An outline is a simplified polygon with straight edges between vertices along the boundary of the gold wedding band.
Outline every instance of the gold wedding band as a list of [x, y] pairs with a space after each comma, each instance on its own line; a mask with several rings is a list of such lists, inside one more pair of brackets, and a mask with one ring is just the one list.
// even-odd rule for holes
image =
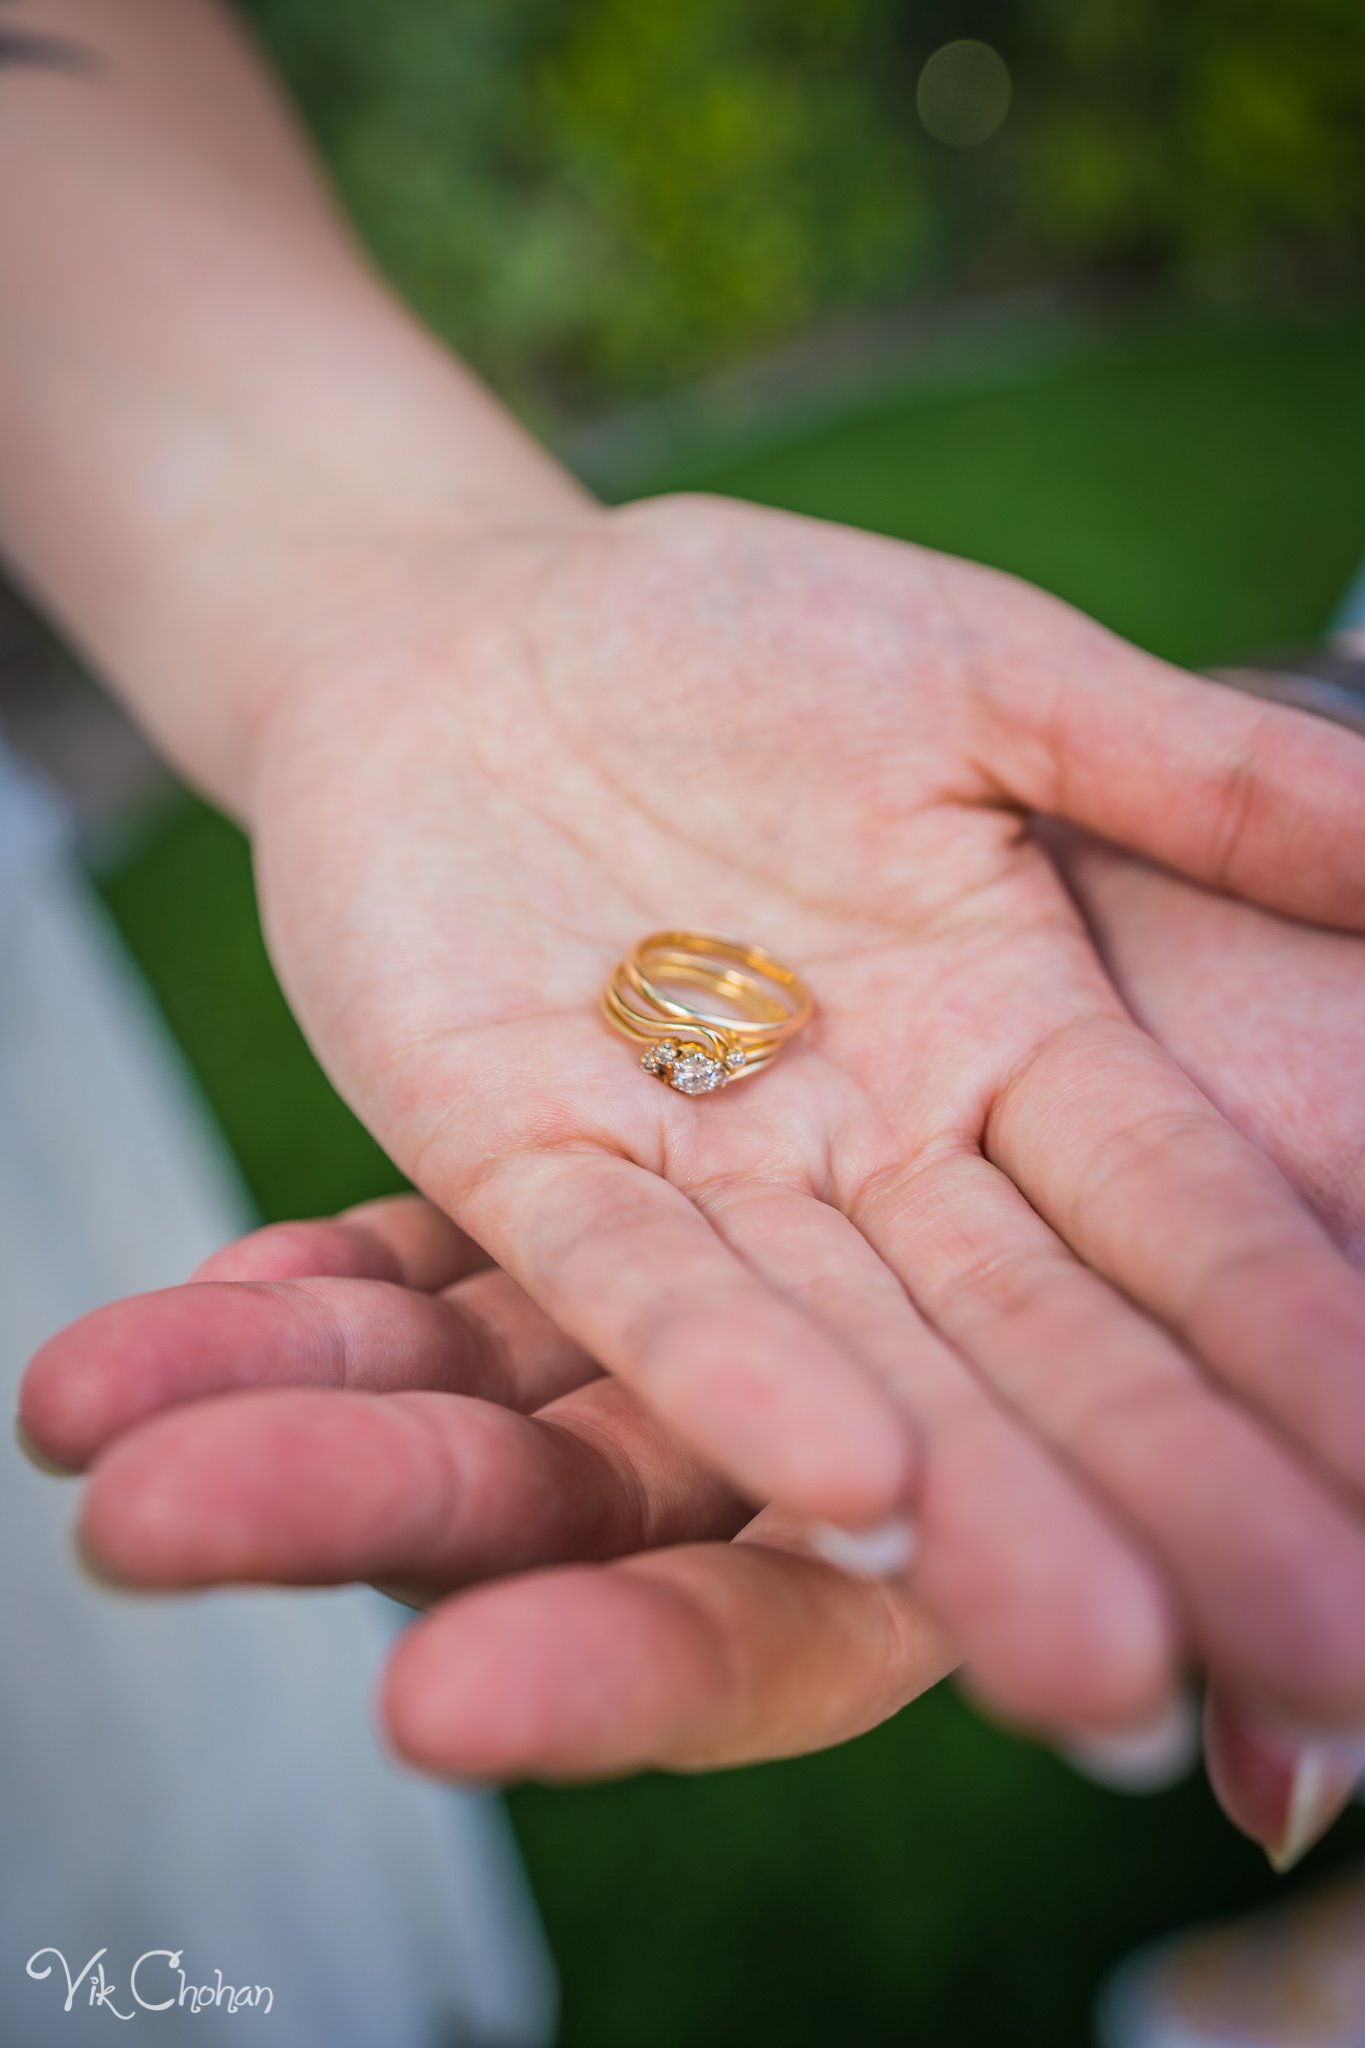
[[[615, 968], [603, 992], [602, 1007], [610, 1024], [645, 1049], [639, 1065], [664, 1083], [688, 1095], [706, 1094], [769, 1065], [785, 1042], [805, 1027], [813, 1012], [813, 1000], [801, 979], [761, 948], [709, 933], [676, 930], [653, 933], [639, 942]], [[697, 990], [698, 1002], [686, 1000]]]

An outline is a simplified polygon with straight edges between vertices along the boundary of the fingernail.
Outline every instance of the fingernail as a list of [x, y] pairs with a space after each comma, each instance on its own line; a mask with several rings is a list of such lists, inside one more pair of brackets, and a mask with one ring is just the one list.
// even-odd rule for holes
[[1192, 1701], [1182, 1693], [1169, 1700], [1149, 1721], [1120, 1730], [1079, 1732], [1058, 1745], [1059, 1751], [1077, 1771], [1106, 1787], [1135, 1794], [1157, 1792], [1178, 1783], [1191, 1770], [1199, 1751], [1199, 1719]]
[[901, 1576], [908, 1570], [915, 1556], [915, 1531], [912, 1523], [905, 1517], [893, 1517], [871, 1529], [853, 1532], [828, 1523], [815, 1523], [810, 1530], [810, 1541], [814, 1550], [826, 1561], [855, 1576], [870, 1578]]
[[15, 1439], [19, 1449], [28, 1462], [36, 1469], [45, 1475], [62, 1478], [77, 1476], [74, 1468], [63, 1465], [50, 1458], [36, 1445], [22, 1422], [16, 1418], [13, 1425]]
[[1276, 1872], [1283, 1875], [1296, 1866], [1311, 1847], [1320, 1840], [1353, 1797], [1361, 1778], [1360, 1761], [1342, 1762], [1338, 1745], [1321, 1744], [1299, 1751], [1293, 1764], [1283, 1829], [1279, 1838], [1265, 1845], [1268, 1858]]
[[1320, 1752], [1339, 1773], [1352, 1774], [1357, 1781], [1365, 1778], [1365, 1730], [1354, 1728], [1327, 1729], [1298, 1722], [1279, 1720], [1271, 1723], [1271, 1739], [1278, 1737], [1282, 1750], [1296, 1756], [1301, 1752]]

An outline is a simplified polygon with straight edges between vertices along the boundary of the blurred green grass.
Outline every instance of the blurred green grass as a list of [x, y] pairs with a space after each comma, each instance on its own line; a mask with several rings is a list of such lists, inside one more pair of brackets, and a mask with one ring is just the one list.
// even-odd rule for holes
[[[841, 2042], [1081, 2047], [1097, 1978], [1128, 1946], [1192, 1917], [1214, 1917], [1271, 1894], [1263, 1860], [1221, 1822], [1200, 1782], [1155, 1800], [1122, 1802], [1075, 1780], [1053, 1760], [991, 1731], [945, 1694], [923, 1701], [876, 1734], [824, 1757], [698, 1780], [654, 1777], [596, 1789], [516, 1791], [512, 1808], [565, 1981], [564, 2048], [719, 2048], [773, 2038], [795, 2048]], [[706, 441], [678, 451], [638, 488], [709, 488], [875, 528], [996, 563], [1051, 587], [1162, 654], [1194, 665], [1318, 633], [1365, 545], [1365, 315], [1271, 328], [1168, 330], [1091, 341], [976, 384], [947, 377], [886, 385], [862, 403], [812, 415], [745, 451]], [[259, 938], [243, 841], [210, 812], [186, 802], [156, 819], [101, 878], [105, 896], [196, 1070], [263, 1215], [319, 1212], [398, 1184], [391, 1168], [330, 1091], [279, 997]], [[1365, 1816], [1358, 1811], [1316, 1861], [1323, 1866], [1365, 1846]]]

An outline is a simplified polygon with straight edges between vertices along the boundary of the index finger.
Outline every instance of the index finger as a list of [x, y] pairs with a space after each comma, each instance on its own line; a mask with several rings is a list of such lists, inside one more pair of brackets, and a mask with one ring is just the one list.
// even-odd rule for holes
[[985, 1149], [1082, 1258], [1162, 1319], [1210, 1373], [1277, 1424], [1358, 1500], [1365, 1499], [1365, 1281], [1267, 1159], [1229, 1125], [1156, 1044], [1123, 1020], [1095, 1019], [1047, 1042], [1000, 1094], [989, 1116]]

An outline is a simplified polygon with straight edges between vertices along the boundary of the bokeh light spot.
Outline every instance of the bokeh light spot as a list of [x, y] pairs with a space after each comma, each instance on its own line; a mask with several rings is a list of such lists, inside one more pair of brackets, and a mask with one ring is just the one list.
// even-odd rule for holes
[[941, 46], [925, 63], [917, 83], [916, 98], [921, 123], [931, 136], [946, 144], [961, 147], [980, 145], [996, 133], [1005, 119], [1011, 100], [1011, 77], [1005, 61], [993, 47], [979, 40], [961, 39]]

